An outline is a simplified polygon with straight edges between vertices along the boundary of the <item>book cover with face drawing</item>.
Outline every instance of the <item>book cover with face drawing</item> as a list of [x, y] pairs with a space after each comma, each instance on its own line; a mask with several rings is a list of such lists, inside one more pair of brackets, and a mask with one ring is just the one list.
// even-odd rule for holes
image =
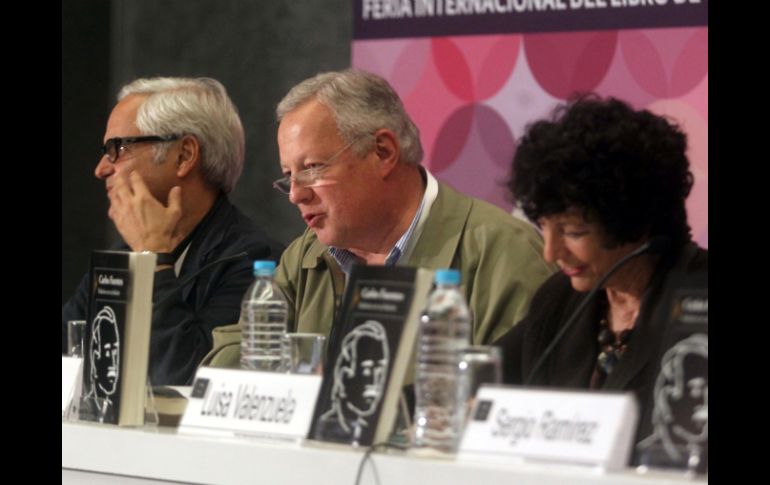
[[639, 436], [644, 437], [636, 446], [635, 464], [661, 468], [689, 469], [699, 473], [707, 473], [708, 469], [708, 283], [706, 274], [698, 275], [680, 275], [673, 279], [667, 291], [670, 296], [668, 332], [661, 348], [658, 372], [647, 409], [647, 415], [642, 417]]
[[398, 407], [398, 401], [413, 352], [420, 312], [425, 303], [430, 287], [432, 272], [408, 267], [386, 267], [356, 266], [352, 271], [344, 297], [339, 319], [334, 323], [330, 338], [323, 382], [317, 403], [309, 438], [324, 441], [367, 446], [387, 439], [392, 430]]
[[89, 305], [86, 328], [83, 373], [84, 397], [81, 403], [81, 419], [123, 425], [143, 424], [145, 387], [147, 373], [155, 257], [155, 253], [138, 253], [115, 251], [92, 251], [91, 261]]

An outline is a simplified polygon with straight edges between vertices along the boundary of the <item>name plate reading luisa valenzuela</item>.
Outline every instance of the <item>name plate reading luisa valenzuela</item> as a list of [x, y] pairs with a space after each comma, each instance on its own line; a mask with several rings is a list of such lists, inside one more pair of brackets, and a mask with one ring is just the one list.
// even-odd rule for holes
[[239, 434], [284, 439], [304, 438], [308, 431], [321, 382], [322, 376], [263, 372], [235, 369], [225, 369], [201, 367], [196, 374], [190, 397], [179, 427], [179, 433], [200, 434]]
[[599, 467], [609, 471], [625, 468], [630, 453], [638, 416], [638, 407], [632, 393], [561, 391], [514, 387], [481, 385], [460, 446], [459, 456], [465, 459], [498, 462], [511, 462], [511, 458], [535, 462], [558, 462], [566, 464]]

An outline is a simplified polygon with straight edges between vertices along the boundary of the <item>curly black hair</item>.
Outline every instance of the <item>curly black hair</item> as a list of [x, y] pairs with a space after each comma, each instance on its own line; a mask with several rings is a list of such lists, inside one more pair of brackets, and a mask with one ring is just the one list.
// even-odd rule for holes
[[533, 221], [574, 208], [582, 210], [587, 220], [601, 223], [609, 237], [608, 246], [639, 241], [644, 236], [666, 236], [677, 246], [690, 240], [690, 228], [687, 222], [685, 202], [694, 182], [686, 154], [687, 137], [677, 125], [646, 110], [636, 111], [623, 101], [613, 98], [603, 99], [592, 93], [579, 95], [556, 107], [550, 120], [541, 120], [529, 125], [516, 150], [508, 186], [515, 204]]

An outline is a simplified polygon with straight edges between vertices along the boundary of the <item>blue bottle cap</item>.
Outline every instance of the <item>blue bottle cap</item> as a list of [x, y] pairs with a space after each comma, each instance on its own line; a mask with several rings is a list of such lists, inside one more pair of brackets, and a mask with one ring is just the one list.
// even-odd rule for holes
[[264, 260], [256, 260], [253, 264], [253, 272], [255, 276], [271, 276], [275, 273], [276, 264], [274, 261]]
[[434, 282], [437, 284], [446, 284], [459, 285], [461, 280], [460, 271], [455, 269], [439, 269], [435, 271]]

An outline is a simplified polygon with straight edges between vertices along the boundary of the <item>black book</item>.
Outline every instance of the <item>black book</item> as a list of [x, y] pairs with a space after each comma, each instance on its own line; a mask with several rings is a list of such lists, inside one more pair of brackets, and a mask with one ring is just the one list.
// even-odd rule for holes
[[668, 316], [668, 325], [657, 363], [658, 368], [657, 377], [639, 426], [640, 442], [636, 445], [634, 462], [638, 465], [660, 468], [690, 469], [699, 473], [707, 473], [708, 469], [708, 275], [704, 272], [696, 274], [680, 274], [672, 275], [666, 288]]
[[84, 345], [83, 390], [80, 412], [81, 419], [121, 425], [143, 425], [151, 329], [152, 297], [156, 259], [156, 254], [150, 252], [92, 251], [90, 265], [90, 287], [88, 312]]
[[389, 266], [353, 266], [346, 289], [339, 317], [334, 323], [327, 347], [328, 351], [322, 384], [308, 438], [317, 440], [366, 446], [386, 441], [392, 430], [397, 414], [402, 387], [413, 358], [420, 315], [424, 308], [431, 287], [433, 274], [431, 270]]

